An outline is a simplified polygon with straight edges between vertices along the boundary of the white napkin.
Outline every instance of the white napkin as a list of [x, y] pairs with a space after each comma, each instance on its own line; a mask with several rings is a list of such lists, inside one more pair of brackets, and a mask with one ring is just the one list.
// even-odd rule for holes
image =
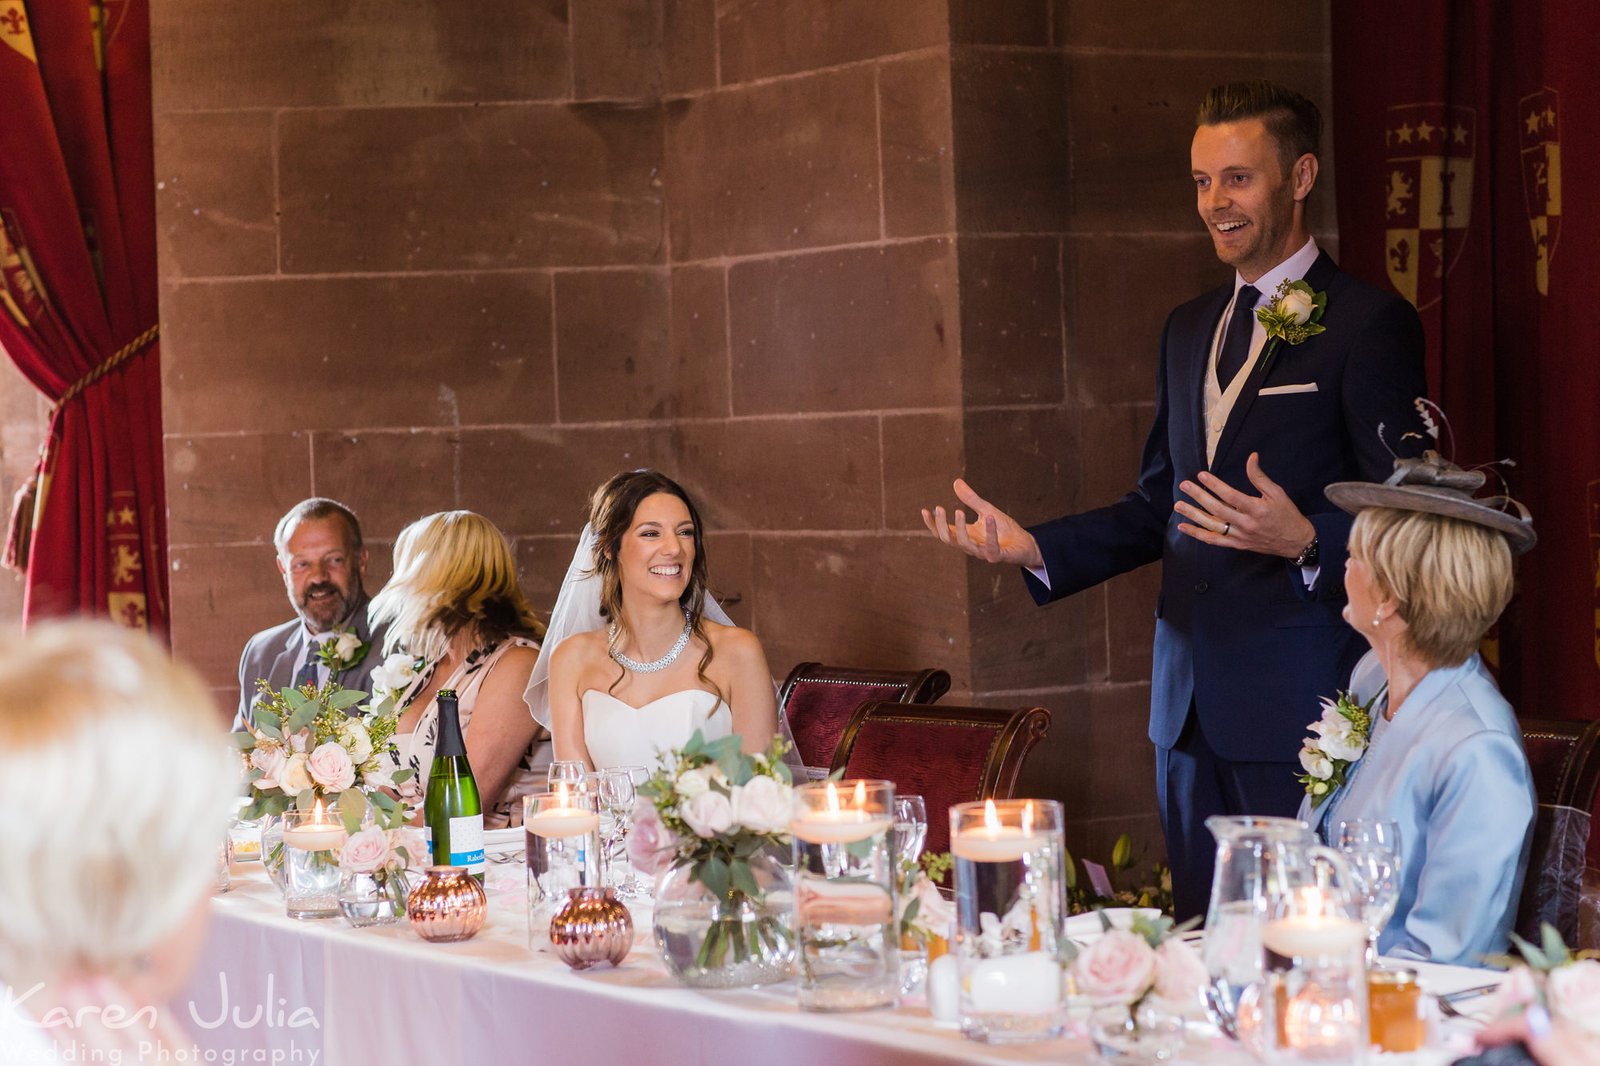
[[1097, 937], [1103, 933], [1101, 918], [1102, 913], [1108, 918], [1113, 928], [1125, 929], [1129, 927], [1136, 915], [1143, 915], [1152, 920], [1158, 918], [1161, 912], [1155, 908], [1108, 908], [1068, 917], [1064, 924], [1065, 933], [1070, 939], [1081, 940]]

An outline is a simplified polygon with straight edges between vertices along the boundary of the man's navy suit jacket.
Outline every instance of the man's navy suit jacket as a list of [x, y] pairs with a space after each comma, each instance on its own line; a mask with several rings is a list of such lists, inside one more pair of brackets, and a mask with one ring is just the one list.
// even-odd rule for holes
[[[1318, 699], [1345, 687], [1366, 642], [1341, 620], [1346, 543], [1352, 519], [1325, 499], [1324, 486], [1342, 480], [1382, 481], [1392, 473], [1394, 457], [1422, 451], [1415, 400], [1426, 393], [1422, 326], [1411, 304], [1345, 274], [1323, 252], [1304, 279], [1327, 297], [1321, 333], [1293, 346], [1280, 342], [1270, 360], [1258, 359], [1225, 425], [1210, 470], [1235, 489], [1255, 494], [1245, 470], [1250, 452], [1318, 530], [1321, 572], [1311, 590], [1291, 560], [1201, 543], [1177, 530], [1177, 484], [1205, 470], [1204, 380], [1216, 327], [1233, 295], [1232, 283], [1178, 307], [1168, 319], [1162, 342], [1155, 415], [1136, 488], [1112, 505], [1033, 527], [1049, 576], [1049, 587], [1026, 574], [1030, 590], [1040, 604], [1066, 596], [1159, 558], [1164, 564], [1155, 640], [1150, 739], [1163, 748], [1175, 747], [1192, 703], [1207, 741], [1219, 757], [1234, 762], [1295, 760], [1308, 724], [1319, 716]], [[1315, 390], [1261, 395], [1262, 388], [1315, 384]]]

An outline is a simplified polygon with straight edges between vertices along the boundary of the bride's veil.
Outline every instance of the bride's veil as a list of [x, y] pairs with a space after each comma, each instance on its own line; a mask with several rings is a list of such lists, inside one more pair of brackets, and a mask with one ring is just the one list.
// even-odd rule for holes
[[[533, 718], [548, 731], [552, 728], [549, 706], [549, 684], [550, 662], [556, 649], [568, 636], [603, 628], [606, 624], [600, 612], [601, 581], [594, 567], [595, 537], [591, 527], [586, 524], [560, 590], [524, 696]], [[796, 781], [805, 781], [804, 769], [797, 753], [792, 733], [780, 706], [778, 716], [778, 730], [788, 745], [785, 761], [794, 773]], [[736, 625], [709, 592], [704, 598], [703, 617], [730, 627]]]

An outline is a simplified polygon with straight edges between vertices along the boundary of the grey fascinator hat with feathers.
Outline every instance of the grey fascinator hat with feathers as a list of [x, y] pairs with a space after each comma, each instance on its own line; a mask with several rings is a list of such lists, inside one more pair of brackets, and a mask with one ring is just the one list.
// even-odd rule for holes
[[1392, 475], [1383, 483], [1346, 481], [1329, 484], [1324, 491], [1329, 501], [1352, 514], [1370, 506], [1433, 513], [1478, 524], [1505, 535], [1513, 555], [1522, 555], [1536, 545], [1537, 538], [1528, 509], [1510, 496], [1476, 496], [1487, 480], [1483, 470], [1463, 469], [1431, 450], [1419, 458], [1396, 458]]

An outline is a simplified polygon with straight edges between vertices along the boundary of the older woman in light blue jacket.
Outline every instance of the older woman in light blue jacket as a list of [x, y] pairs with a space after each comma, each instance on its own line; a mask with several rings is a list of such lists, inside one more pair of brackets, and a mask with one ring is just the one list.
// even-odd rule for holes
[[1431, 453], [1422, 460], [1400, 460], [1389, 483], [1335, 483], [1325, 491], [1334, 503], [1358, 515], [1350, 536], [1344, 617], [1373, 647], [1352, 672], [1351, 695], [1373, 709], [1366, 749], [1349, 767], [1342, 786], [1306, 799], [1299, 814], [1326, 839], [1334, 837], [1341, 822], [1359, 819], [1394, 821], [1399, 826], [1402, 857], [1398, 903], [1377, 945], [1382, 954], [1449, 964], [1482, 965], [1486, 955], [1506, 952], [1528, 859], [1537, 800], [1516, 717], [1477, 653], [1478, 643], [1511, 599], [1512, 557], [1532, 547], [1536, 538], [1525, 512], [1515, 516], [1470, 496], [1485, 480], [1481, 471], [1463, 471]]

